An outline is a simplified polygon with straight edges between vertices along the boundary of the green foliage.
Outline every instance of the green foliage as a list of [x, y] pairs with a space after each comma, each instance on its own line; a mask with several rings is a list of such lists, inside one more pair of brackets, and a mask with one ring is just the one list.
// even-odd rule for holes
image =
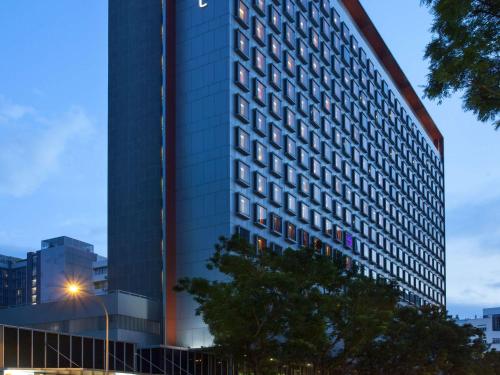
[[398, 309], [389, 326], [386, 335], [381, 339], [375, 342], [363, 359], [360, 367], [365, 369], [363, 373], [376, 375], [380, 374], [409, 375], [432, 374], [452, 375], [481, 374], [475, 371], [475, 366], [481, 359], [483, 354], [487, 348], [483, 342], [483, 335], [481, 330], [468, 326], [461, 327], [446, 316], [445, 312], [436, 307], [425, 306], [419, 309], [412, 307], [402, 307]]
[[434, 22], [432, 26], [433, 38], [426, 48], [425, 57], [430, 60], [430, 71], [425, 93], [429, 98], [441, 100], [454, 92], [459, 91], [463, 93], [463, 104], [465, 109], [474, 112], [480, 121], [493, 121], [496, 129], [500, 128], [500, 121], [497, 117], [500, 109], [500, 1], [496, 0], [420, 0], [431, 7], [434, 18]]
[[214, 349], [217, 355], [234, 360], [254, 375], [275, 374], [284, 366], [311, 367], [323, 374], [363, 375], [486, 374], [494, 374], [500, 362], [493, 354], [484, 355], [483, 333], [475, 328], [458, 326], [438, 308], [428, 306], [420, 308], [399, 305], [399, 293], [395, 284], [363, 277], [356, 269], [347, 269], [344, 261], [335, 262], [313, 249], [285, 250], [281, 255], [268, 250], [259, 253], [248, 243], [236, 237], [230, 240], [222, 238], [208, 264], [208, 268], [218, 272], [218, 281], [196, 278], [186, 278], [179, 281], [176, 291], [190, 293], [199, 305], [197, 312], [202, 316], [214, 338]]

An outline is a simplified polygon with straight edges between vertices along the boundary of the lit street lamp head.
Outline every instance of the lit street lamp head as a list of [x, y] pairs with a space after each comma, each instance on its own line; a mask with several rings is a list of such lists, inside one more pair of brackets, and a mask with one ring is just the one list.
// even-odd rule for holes
[[68, 294], [69, 295], [74, 297], [80, 295], [82, 292], [82, 288], [80, 284], [76, 282], [72, 281], [68, 281], [65, 286], [65, 288]]

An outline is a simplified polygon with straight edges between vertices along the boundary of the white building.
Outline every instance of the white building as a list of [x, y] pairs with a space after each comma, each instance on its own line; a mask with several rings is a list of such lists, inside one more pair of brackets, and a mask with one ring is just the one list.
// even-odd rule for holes
[[98, 255], [96, 260], [93, 264], [93, 275], [92, 279], [94, 291], [94, 295], [103, 295], [107, 294], [108, 290], [108, 263], [106, 258], [102, 256]]
[[487, 344], [491, 345], [491, 349], [496, 349], [494, 350], [500, 351], [500, 306], [495, 308], [489, 308], [483, 309], [483, 318], [465, 319], [457, 320], [458, 325], [462, 325], [469, 324], [482, 330], [485, 334]]

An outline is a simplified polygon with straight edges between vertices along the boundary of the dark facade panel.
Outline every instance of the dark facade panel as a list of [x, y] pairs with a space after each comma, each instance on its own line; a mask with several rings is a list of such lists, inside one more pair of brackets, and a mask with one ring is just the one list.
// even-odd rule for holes
[[108, 223], [109, 289], [127, 291], [161, 300], [161, 241], [162, 237], [161, 216], [162, 203], [161, 190], [162, 167], [161, 158], [162, 135], [161, 128], [162, 111], [161, 94], [162, 79], [161, 66], [162, 44], [161, 32], [162, 22], [161, 0], [110, 0], [109, 6], [109, 135], [108, 166], [109, 170], [108, 197]]

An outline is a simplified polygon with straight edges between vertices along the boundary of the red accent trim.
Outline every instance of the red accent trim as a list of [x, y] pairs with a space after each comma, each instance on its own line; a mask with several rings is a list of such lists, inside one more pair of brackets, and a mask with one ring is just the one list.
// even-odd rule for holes
[[341, 0], [347, 10], [355, 22], [357, 26], [371, 46], [380, 61], [392, 78], [401, 94], [406, 100], [412, 110], [421, 123], [437, 149], [443, 157], [443, 137], [437, 126], [426, 109], [407, 78], [365, 10], [358, 0]]
[[165, 127], [166, 147], [165, 151], [166, 163], [166, 214], [166, 269], [166, 315], [165, 319], [166, 335], [166, 345], [176, 345], [176, 322], [177, 318], [176, 303], [176, 293], [173, 289], [177, 282], [176, 267], [176, 197], [175, 193], [176, 179], [176, 149], [175, 145], [176, 131], [176, 99], [175, 95], [176, 89], [176, 37], [175, 14], [175, 5], [176, 1], [166, 1], [166, 76], [165, 99]]

